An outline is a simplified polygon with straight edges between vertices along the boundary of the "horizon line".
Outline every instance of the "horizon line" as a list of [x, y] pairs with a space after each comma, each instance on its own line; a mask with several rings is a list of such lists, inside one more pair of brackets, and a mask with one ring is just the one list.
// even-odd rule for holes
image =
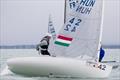
[[[0, 45], [0, 49], [35, 49], [37, 44], [31, 44], [27, 45], [23, 44], [25, 45]], [[108, 49], [120, 49], [120, 45], [102, 45], [103, 48]]]

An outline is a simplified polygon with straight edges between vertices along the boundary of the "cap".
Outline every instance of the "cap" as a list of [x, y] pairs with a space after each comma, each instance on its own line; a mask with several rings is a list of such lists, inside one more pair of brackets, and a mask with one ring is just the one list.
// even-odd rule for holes
[[46, 33], [46, 36], [52, 37], [53, 36], [49, 33]]

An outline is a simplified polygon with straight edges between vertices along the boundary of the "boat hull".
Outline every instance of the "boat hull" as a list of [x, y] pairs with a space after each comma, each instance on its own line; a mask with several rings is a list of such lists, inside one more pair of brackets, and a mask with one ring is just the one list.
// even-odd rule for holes
[[[80, 77], [84, 78], [88, 77], [95, 78], [103, 78], [108, 77], [111, 71], [112, 67], [101, 63], [97, 64], [92, 62], [88, 62], [84, 60], [80, 60], [68, 58], [58, 57], [51, 57], [45, 56], [47, 57], [25, 57], [9, 59], [7, 62], [7, 64], [10, 70], [15, 73], [24, 75], [29, 76], [46, 76], [63, 77]], [[105, 70], [101, 70], [103, 69], [98, 66], [99, 65], [105, 65]]]

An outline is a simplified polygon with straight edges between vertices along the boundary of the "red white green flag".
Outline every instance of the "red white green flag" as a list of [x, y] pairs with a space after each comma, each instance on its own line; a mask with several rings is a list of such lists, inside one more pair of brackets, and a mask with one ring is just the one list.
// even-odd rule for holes
[[58, 35], [57, 40], [56, 38], [55, 44], [68, 47], [71, 43], [73, 39], [74, 38], [67, 37], [60, 35]]

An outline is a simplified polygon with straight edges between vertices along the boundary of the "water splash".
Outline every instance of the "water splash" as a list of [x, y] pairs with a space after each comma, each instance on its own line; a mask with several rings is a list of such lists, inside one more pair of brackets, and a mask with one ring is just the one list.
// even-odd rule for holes
[[0, 76], [3, 76], [13, 74], [8, 68], [8, 66], [4, 66], [6, 67], [0, 72]]

